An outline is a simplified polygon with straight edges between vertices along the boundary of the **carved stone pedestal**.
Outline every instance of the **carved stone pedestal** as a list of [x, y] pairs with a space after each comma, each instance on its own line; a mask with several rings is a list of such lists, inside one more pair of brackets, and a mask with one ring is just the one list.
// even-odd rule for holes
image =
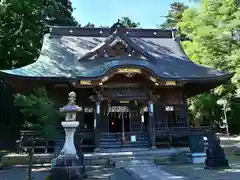
[[56, 163], [53, 168], [52, 166], [51, 173], [52, 180], [80, 180], [84, 179], [85, 175], [85, 170], [83, 160], [83, 158], [79, 158], [78, 156], [74, 155], [61, 155], [56, 158]]

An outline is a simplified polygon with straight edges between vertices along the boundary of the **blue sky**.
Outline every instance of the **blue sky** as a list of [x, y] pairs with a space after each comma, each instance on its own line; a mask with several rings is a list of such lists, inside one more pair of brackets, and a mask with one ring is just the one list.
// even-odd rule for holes
[[[140, 22], [142, 28], [156, 28], [156, 24], [160, 24], [166, 19], [160, 16], [166, 16], [169, 9], [169, 5], [178, 0], [118, 0], [72, 0], [72, 6], [77, 9], [73, 13], [73, 15], [80, 24], [84, 25], [90, 22], [96, 25], [105, 25], [110, 26], [114, 23], [120, 18], [125, 16], [129, 17], [134, 21]], [[182, 2], [190, 6], [189, 0], [179, 0], [179, 2]]]

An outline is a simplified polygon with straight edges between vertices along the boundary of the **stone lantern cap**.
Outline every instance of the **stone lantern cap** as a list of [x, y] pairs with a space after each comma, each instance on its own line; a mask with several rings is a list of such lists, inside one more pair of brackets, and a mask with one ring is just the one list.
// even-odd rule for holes
[[67, 112], [65, 113], [70, 112], [77, 112], [82, 110], [82, 107], [80, 107], [77, 105], [67, 105], [59, 109], [61, 113], [62, 112]]
[[60, 112], [67, 112], [65, 113], [69, 112], [73, 112], [82, 111], [82, 107], [79, 107], [79, 106], [75, 104], [76, 97], [76, 93], [75, 92], [71, 92], [70, 91], [68, 100], [68, 105], [66, 105], [58, 110], [60, 110]]

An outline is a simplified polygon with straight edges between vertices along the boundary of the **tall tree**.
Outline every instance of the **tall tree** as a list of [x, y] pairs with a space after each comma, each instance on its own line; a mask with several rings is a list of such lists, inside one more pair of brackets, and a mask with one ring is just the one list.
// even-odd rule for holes
[[45, 5], [44, 9], [42, 13], [43, 17], [48, 25], [59, 25], [74, 26], [78, 25], [78, 23], [72, 15], [73, 10], [71, 1], [69, 0], [45, 0]]
[[43, 35], [43, 31], [45, 23], [52, 25], [77, 25], [77, 23], [74, 19], [71, 14], [72, 10], [70, 1], [62, 0], [37, 0], [39, 1], [31, 0], [10, 0], [6, 1], [1, 1], [0, 8], [0, 25], [1, 23], [0, 32], [0, 69], [9, 69], [23, 66], [31, 63], [35, 61], [39, 53], [41, 46], [41, 40]]
[[[240, 22], [240, 14], [235, 0], [202, 0], [201, 7], [199, 8], [190, 8], [184, 11], [183, 15], [182, 20], [179, 24], [182, 32], [186, 34], [191, 37], [192, 41], [190, 42], [183, 42], [183, 45], [186, 52], [191, 59], [196, 62], [205, 65], [218, 69], [229, 71], [236, 72], [236, 77], [240, 75], [240, 42], [238, 36], [239, 36]], [[239, 82], [238, 84], [234, 77], [231, 84], [225, 85], [218, 88], [211, 94], [218, 98], [224, 96], [229, 99], [234, 96], [238, 87], [240, 87]], [[201, 111], [202, 114], [211, 114], [211, 118], [210, 116], [209, 119], [215, 119], [211, 112], [211, 108], [201, 108], [205, 111]], [[201, 101], [201, 105], [207, 107], [210, 102], [202, 103], [205, 101]], [[196, 103], [198, 97], [193, 99]], [[216, 99], [215, 101], [213, 97], [214, 102], [216, 105]]]
[[185, 3], [177, 2], [175, 2], [170, 5], [170, 9], [167, 14], [166, 19], [163, 24], [160, 25], [160, 28], [164, 28], [164, 29], [168, 28], [172, 28], [176, 27], [179, 22], [181, 22], [183, 12], [189, 7], [183, 4]]
[[140, 24], [139, 22], [135, 22], [133, 21], [128, 17], [123, 17], [120, 19], [120, 23], [122, 23], [125, 27], [130, 28], [139, 28]]
[[95, 26], [95, 25], [89, 22], [90, 23], [88, 23], [83, 27], [94, 28]]

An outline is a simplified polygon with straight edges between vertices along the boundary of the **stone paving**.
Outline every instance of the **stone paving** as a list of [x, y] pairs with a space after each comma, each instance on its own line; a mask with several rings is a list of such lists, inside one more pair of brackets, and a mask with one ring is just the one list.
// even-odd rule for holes
[[203, 165], [187, 165], [169, 166], [161, 166], [160, 168], [164, 170], [177, 176], [181, 176], [181, 175], [188, 178], [190, 180], [239, 180], [240, 178], [240, 163], [236, 164], [232, 164], [230, 165], [231, 167], [230, 169], [220, 170], [207, 170], [203, 168], [205, 166]]
[[136, 178], [143, 180], [174, 180], [176, 179], [186, 180], [189, 179], [180, 175], [174, 175], [170, 173], [158, 166], [154, 164], [150, 161], [146, 160], [133, 160], [131, 161], [124, 161], [120, 162], [121, 164], [124, 168], [126, 170], [133, 174]]
[[[132, 160], [128, 161], [120, 161], [116, 164], [118, 168], [112, 170], [112, 174], [110, 180], [120, 180], [124, 179], [131, 180], [137, 179], [140, 180], [239, 180], [240, 174], [240, 162], [232, 163], [231, 165], [231, 169], [223, 170], [206, 170], [202, 167], [205, 165], [172, 165], [158, 166], [154, 164], [151, 160]], [[0, 170], [0, 180], [25, 180], [27, 173], [27, 169], [21, 168], [14, 168], [7, 170]], [[33, 174], [34, 180], [45, 180], [45, 178], [48, 174], [48, 168], [38, 168], [33, 170]], [[119, 167], [124, 167], [129, 173], [125, 173], [123, 169], [119, 169]], [[131, 175], [129, 174], [133, 174], [133, 178]]]
[[130, 161], [127, 161], [121, 162], [125, 169], [131, 173], [136, 177], [138, 177], [138, 179], [145, 180], [180, 180], [178, 179], [185, 180], [239, 180], [240, 174], [240, 163], [238, 164], [231, 164], [231, 169], [225, 170], [206, 170], [202, 167], [205, 165], [187, 165], [169, 166], [171, 165], [163, 166], [158, 166], [147, 160], [134, 160]]

